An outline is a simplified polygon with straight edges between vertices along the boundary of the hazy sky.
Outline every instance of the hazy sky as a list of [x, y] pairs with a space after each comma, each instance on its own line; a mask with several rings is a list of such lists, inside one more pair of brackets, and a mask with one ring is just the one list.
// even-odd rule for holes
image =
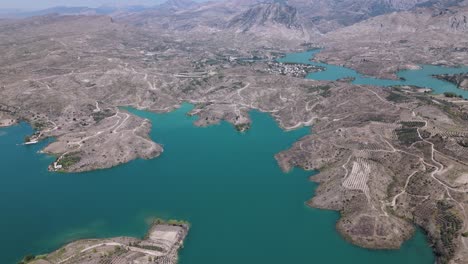
[[82, 6], [95, 7], [100, 6], [104, 4], [120, 4], [143, 5], [155, 5], [159, 3], [166, 1], [164, 0], [0, 0], [0, 9], [8, 9], [12, 8], [17, 9], [39, 9], [51, 7], [56, 6]]

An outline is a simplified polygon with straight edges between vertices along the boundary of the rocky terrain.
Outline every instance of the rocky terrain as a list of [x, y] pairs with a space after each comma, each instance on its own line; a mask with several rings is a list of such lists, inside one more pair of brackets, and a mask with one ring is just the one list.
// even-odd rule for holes
[[404, 240], [411, 236], [414, 227], [411, 222], [416, 223], [426, 230], [433, 244], [440, 263], [465, 263], [466, 258], [465, 237], [461, 234], [465, 233], [466, 179], [467, 161], [463, 144], [467, 122], [465, 106], [443, 101], [439, 98], [429, 99], [425, 95], [399, 89], [385, 90], [368, 87], [350, 87], [342, 88], [336, 87], [330, 89], [330, 95], [312, 104], [316, 118], [313, 129], [315, 133], [300, 140], [289, 150], [278, 154], [276, 158], [283, 169], [287, 171], [294, 166], [321, 170], [319, 174], [310, 179], [320, 184], [315, 196], [308, 202], [310, 206], [341, 211], [342, 217], [337, 224], [337, 229], [348, 239], [354, 243], [368, 248], [398, 248]]
[[418, 7], [425, 6], [435, 6], [439, 8], [445, 8], [457, 5], [461, 0], [445, 0], [441, 1], [425, 0], [345, 0], [339, 1], [317, 0], [288, 0], [287, 3], [297, 8], [301, 17], [305, 18], [308, 27], [316, 27], [321, 33], [328, 33], [345, 26], [349, 26], [368, 19], [377, 16], [394, 12], [412, 10]]
[[447, 74], [443, 75], [437, 75], [435, 76], [436, 78], [450, 82], [454, 84], [459, 88], [466, 90], [468, 90], [468, 74], [464, 73], [466, 74], [457, 74], [451, 75]]
[[267, 23], [272, 23], [281, 25], [289, 29], [301, 29], [301, 26], [297, 19], [297, 11], [294, 7], [287, 5], [279, 3], [275, 3], [271, 4], [265, 3], [266, 4], [261, 3], [261, 4], [256, 5], [244, 12], [238, 15], [231, 19], [228, 25], [228, 28], [234, 27], [237, 28], [244, 32], [249, 30], [256, 26], [261, 26]]
[[[193, 5], [178, 1], [169, 2], [166, 7], [110, 16], [92, 15], [52, 15], [0, 22], [0, 127], [28, 121], [37, 131], [25, 141], [30, 145], [51, 136], [56, 139], [42, 151], [57, 156], [50, 169], [65, 172], [76, 172], [108, 168], [139, 158], [154, 158], [162, 153], [163, 148], [148, 137], [151, 123], [129, 113], [126, 106], [157, 112], [169, 112], [185, 101], [196, 105], [191, 114], [200, 116], [195, 125], [206, 126], [225, 120], [241, 131], [248, 129], [250, 122], [248, 111], [254, 109], [271, 114], [282, 128], [287, 130], [313, 125], [313, 132], [276, 157], [280, 166], [286, 171], [296, 166], [321, 172], [311, 179], [320, 184], [315, 196], [308, 202], [309, 206], [340, 211], [342, 216], [337, 225], [339, 232], [352, 243], [369, 248], [397, 248], [412, 235], [415, 223], [427, 232], [440, 263], [465, 263], [468, 257], [466, 215], [468, 112], [465, 101], [430, 95], [412, 87], [394, 87], [390, 89], [353, 85], [346, 81], [328, 82], [302, 79], [307, 72], [321, 70], [301, 65], [275, 64], [274, 59], [288, 52], [320, 46], [324, 48], [316, 59], [349, 67], [372, 76], [394, 78], [396, 70], [416, 68], [419, 63], [450, 65], [467, 65], [466, 5], [455, 6], [460, 1], [361, 1], [317, 2], [314, 6], [291, 0], [286, 3], [246, 1], [213, 2]], [[127, 255], [128, 245], [119, 248]], [[368, 13], [369, 2], [376, 11]], [[308, 8], [316, 13], [306, 15]], [[105, 250], [115, 250], [106, 244]]]
[[467, 65], [467, 51], [468, 41], [467, 34], [468, 26], [466, 18], [468, 14], [468, 6], [459, 6], [446, 9], [430, 8], [424, 8], [409, 12], [399, 12], [376, 17], [330, 33], [321, 38], [322, 43], [326, 48], [315, 58], [332, 64], [343, 65], [368, 75], [389, 78], [395, 78], [395, 72], [404, 69], [413, 69], [419, 64], [432, 64], [452, 66]]
[[184, 240], [189, 230], [189, 225], [183, 222], [173, 221], [165, 222], [157, 220], [152, 226], [144, 239], [139, 239], [128, 237], [120, 237], [105, 239], [89, 239], [76, 241], [66, 245], [50, 254], [38, 256], [26, 256], [21, 263], [40, 264], [55, 264], [57, 263], [70, 264], [113, 263], [139, 263], [144, 264], [148, 263], [171, 264], [176, 264], [178, 261], [178, 251], [183, 245]]

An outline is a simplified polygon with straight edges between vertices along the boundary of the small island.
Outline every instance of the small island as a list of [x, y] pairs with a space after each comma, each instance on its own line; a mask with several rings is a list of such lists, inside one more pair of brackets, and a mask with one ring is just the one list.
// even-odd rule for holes
[[143, 239], [139, 239], [130, 237], [119, 237], [104, 239], [88, 239], [80, 240], [70, 243], [55, 251], [49, 254], [37, 256], [29, 255], [24, 257], [20, 264], [61, 264], [122, 263], [139, 263], [144, 264], [149, 263], [174, 264], [178, 262], [178, 251], [183, 245], [183, 241], [188, 233], [189, 225], [187, 222], [174, 220], [164, 221], [156, 218], [151, 226], [147, 234]]

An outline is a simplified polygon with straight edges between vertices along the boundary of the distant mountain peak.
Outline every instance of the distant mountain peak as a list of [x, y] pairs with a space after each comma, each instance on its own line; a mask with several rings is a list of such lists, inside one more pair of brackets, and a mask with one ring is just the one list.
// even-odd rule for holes
[[169, 0], [160, 5], [161, 8], [168, 9], [173, 9], [177, 10], [182, 9], [189, 9], [198, 6], [198, 3], [194, 1], [190, 0]]
[[297, 9], [294, 7], [289, 5], [284, 1], [269, 1], [253, 5], [252, 7], [231, 19], [228, 25], [229, 28], [238, 28], [243, 31], [247, 31], [256, 26], [279, 25], [289, 29], [300, 29], [301, 27], [297, 17]]

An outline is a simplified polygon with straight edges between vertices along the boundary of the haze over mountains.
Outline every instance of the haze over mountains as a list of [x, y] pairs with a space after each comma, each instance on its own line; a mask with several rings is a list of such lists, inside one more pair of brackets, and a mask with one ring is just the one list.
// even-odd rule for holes
[[[123, 21], [137, 25], [148, 25], [152, 27], [163, 27], [167, 29], [187, 31], [208, 32], [222, 32], [231, 31], [237, 34], [241, 33], [267, 37], [278, 37], [284, 39], [293, 39], [304, 42], [316, 42], [324, 34], [365, 21], [373, 17], [397, 12], [390, 21], [381, 21], [386, 25], [395, 23], [395, 29], [406, 26], [406, 20], [398, 19], [400, 12], [411, 11], [415, 16], [421, 12], [432, 14], [428, 19], [436, 18], [435, 14], [443, 14], [459, 28], [463, 28], [466, 23], [464, 12], [466, 1], [454, 0], [433, 1], [429, 0], [412, 0], [408, 1], [396, 0], [349, 0], [339, 1], [317, 0], [307, 1], [303, 0], [273, 1], [241, 0], [202, 3], [197, 4], [187, 0], [182, 2], [178, 1], [171, 1], [158, 7], [129, 15], [119, 17]], [[449, 24], [438, 18], [439, 23]], [[162, 12], [164, 6], [173, 6], [173, 8], [166, 8]], [[425, 21], [422, 25], [433, 22]]]
[[15, 1], [4, 1], [0, 4], [0, 8], [8, 9], [13, 10], [36, 11], [55, 7], [59, 6], [78, 7], [76, 6], [95, 8], [102, 6], [152, 6], [160, 4], [166, 0], [39, 0], [41, 1], [33, 0], [17, 0]]
[[[398, 11], [404, 11], [416, 9], [422, 7], [429, 7], [441, 9], [460, 4], [467, 1], [457, 0], [443, 0], [439, 1], [429, 0], [344, 0], [340, 1], [318, 0], [287, 0], [283, 1], [273, 0], [249, 0], [215, 1], [201, 3], [189, 0], [170, 0], [161, 4], [149, 6], [137, 5], [105, 5], [95, 8], [83, 6], [72, 7], [68, 6], [60, 6], [37, 11], [25, 12], [10, 9], [0, 12], [0, 17], [20, 18], [50, 14], [73, 15], [82, 14], [86, 15], [99, 14], [118, 16], [124, 13], [142, 13], [142, 17], [151, 15], [151, 11], [161, 15], [171, 16], [174, 23], [182, 21], [188, 22], [192, 18], [194, 24], [198, 22], [227, 28], [235, 28], [243, 32], [260, 27], [264, 28], [266, 24], [283, 26], [291, 30], [327, 32], [365, 20], [371, 17]], [[186, 9], [185, 13], [172, 14], [174, 12]], [[173, 28], [178, 27], [173, 24]]]

